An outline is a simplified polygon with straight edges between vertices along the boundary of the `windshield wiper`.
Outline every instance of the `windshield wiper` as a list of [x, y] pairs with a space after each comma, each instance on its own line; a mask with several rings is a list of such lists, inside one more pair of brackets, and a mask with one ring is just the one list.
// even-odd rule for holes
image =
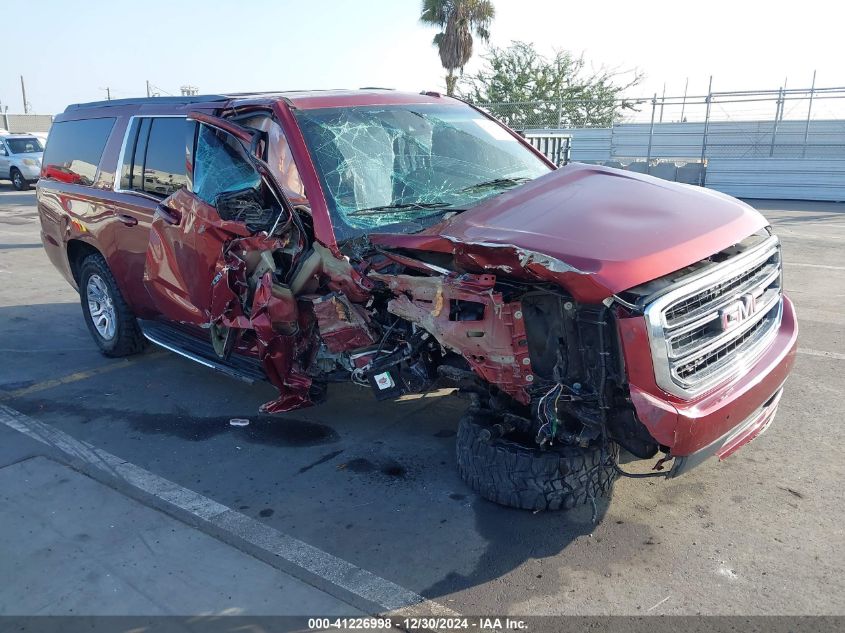
[[462, 192], [474, 191], [475, 190], [487, 188], [496, 188], [513, 187], [522, 184], [531, 180], [531, 178], [525, 177], [510, 177], [506, 178], [498, 178], [474, 184], [459, 190]]
[[390, 204], [356, 210], [346, 214], [350, 216], [378, 214], [396, 212], [398, 213], [409, 210], [417, 210], [440, 209], [451, 207], [450, 203], [442, 202], [416, 202], [412, 203], [400, 203]]

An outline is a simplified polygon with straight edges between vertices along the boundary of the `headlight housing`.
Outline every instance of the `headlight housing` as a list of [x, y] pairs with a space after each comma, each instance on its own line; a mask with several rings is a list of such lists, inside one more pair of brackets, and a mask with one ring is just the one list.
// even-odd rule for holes
[[39, 166], [39, 162], [35, 159], [28, 158], [24, 158], [22, 161], [24, 165], [33, 166], [33, 167], [37, 167]]

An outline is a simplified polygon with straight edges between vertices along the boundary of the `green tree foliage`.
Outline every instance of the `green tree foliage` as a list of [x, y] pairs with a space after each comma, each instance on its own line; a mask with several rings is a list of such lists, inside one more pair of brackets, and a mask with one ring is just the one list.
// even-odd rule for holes
[[433, 44], [437, 47], [443, 68], [447, 70], [446, 80], [447, 94], [453, 95], [459, 77], [455, 71], [462, 73], [465, 66], [472, 56], [473, 50], [473, 32], [481, 41], [489, 41], [489, 28], [495, 16], [495, 9], [489, 0], [423, 0], [420, 19], [423, 23], [442, 29], [434, 36]]
[[621, 97], [624, 91], [640, 83], [642, 76], [638, 71], [623, 72], [602, 67], [597, 70], [590, 69], [583, 56], [575, 56], [567, 51], [556, 51], [551, 59], [539, 53], [533, 43], [513, 42], [508, 48], [493, 48], [485, 57], [486, 67], [462, 81], [460, 95], [476, 104], [481, 104], [493, 114], [515, 129], [597, 126], [606, 127], [617, 121], [624, 110], [634, 109], [636, 104]]

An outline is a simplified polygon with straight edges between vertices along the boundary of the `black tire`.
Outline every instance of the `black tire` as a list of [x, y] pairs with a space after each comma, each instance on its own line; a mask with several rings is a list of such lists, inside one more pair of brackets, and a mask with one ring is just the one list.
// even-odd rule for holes
[[14, 189], [20, 191], [24, 191], [30, 189], [30, 183], [25, 179], [20, 171], [16, 168], [12, 168], [10, 172], [10, 177]]
[[[140, 352], [145, 346], [145, 339], [131, 310], [123, 298], [112, 274], [103, 256], [98, 253], [87, 256], [81, 263], [79, 277], [80, 299], [84, 318], [89, 331], [103, 354], [108, 357], [124, 357]], [[106, 289], [111, 303], [110, 308], [113, 315], [113, 334], [109, 336], [102, 334], [95, 323], [89, 303], [88, 294], [89, 282], [96, 276], [95, 284]]]
[[489, 417], [469, 410], [460, 420], [457, 436], [457, 458], [460, 475], [467, 485], [484, 498], [504, 506], [530, 510], [567, 510], [610, 494], [617, 474], [614, 467], [618, 457], [618, 447], [612, 442], [608, 448], [594, 447], [584, 448], [561, 445], [542, 451], [538, 448], [525, 446], [506, 439], [499, 439], [488, 443], [481, 439], [481, 431], [493, 423]]

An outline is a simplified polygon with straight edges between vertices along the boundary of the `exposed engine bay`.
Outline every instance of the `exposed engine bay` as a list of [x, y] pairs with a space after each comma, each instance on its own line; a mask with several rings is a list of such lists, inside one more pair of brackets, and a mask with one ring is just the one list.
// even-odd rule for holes
[[492, 429], [493, 435], [513, 435], [541, 446], [561, 443], [582, 446], [612, 438], [640, 457], [652, 457], [659, 449], [637, 420], [627, 397], [613, 318], [615, 307], [579, 304], [555, 285], [467, 271], [444, 253], [411, 252], [374, 246], [366, 236], [346, 243], [338, 255], [310, 239], [306, 207], [293, 207], [286, 222], [275, 219], [277, 214], [262, 211], [253, 200], [234, 204], [231, 194], [223, 205], [217, 203], [218, 222], [209, 214], [202, 217], [211, 230], [237, 231], [238, 235], [226, 241], [211, 281], [210, 309], [206, 324], [221, 360], [236, 352], [258, 356], [270, 381], [279, 389], [280, 397], [263, 405], [264, 412], [283, 412], [321, 402], [330, 383], [351, 382], [370, 389], [378, 400], [389, 399], [450, 385], [470, 394], [477, 406], [494, 413], [499, 421]]

